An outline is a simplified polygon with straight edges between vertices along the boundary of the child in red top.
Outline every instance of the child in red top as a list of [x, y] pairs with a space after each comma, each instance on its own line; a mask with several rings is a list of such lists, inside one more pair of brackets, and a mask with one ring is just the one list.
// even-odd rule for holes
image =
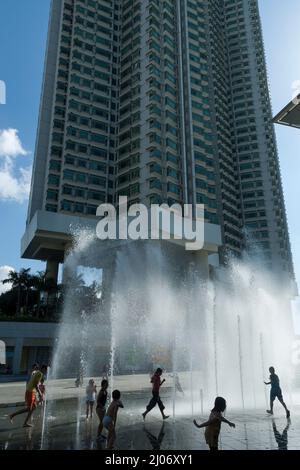
[[152, 387], [152, 394], [153, 396], [148, 405], [145, 412], [142, 414], [144, 421], [146, 416], [158, 403], [158, 405], [161, 413], [164, 420], [168, 418], [170, 416], [165, 415], [164, 412], [165, 407], [162, 402], [159, 393], [161, 385], [165, 382], [164, 378], [161, 382], [162, 369], [158, 368], [155, 373], [152, 377], [151, 379]]

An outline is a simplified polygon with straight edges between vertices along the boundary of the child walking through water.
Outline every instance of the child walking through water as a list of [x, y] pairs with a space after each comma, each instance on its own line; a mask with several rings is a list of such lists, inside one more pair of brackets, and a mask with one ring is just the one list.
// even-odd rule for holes
[[44, 380], [44, 376], [47, 372], [47, 366], [43, 365], [40, 370], [34, 370], [29, 381], [27, 382], [26, 387], [25, 401], [26, 407], [10, 415], [9, 417], [12, 423], [15, 417], [21, 414], [27, 414], [23, 427], [32, 427], [31, 421], [33, 412], [37, 407], [37, 396], [39, 397], [39, 401], [42, 401], [41, 393], [39, 388], [39, 384]]
[[273, 415], [273, 407], [275, 399], [278, 398], [278, 399], [284, 408], [286, 412], [286, 416], [288, 420], [290, 417], [290, 412], [287, 407], [283, 399], [282, 392], [280, 387], [280, 383], [279, 378], [275, 373], [275, 371], [274, 367], [270, 367], [269, 369], [270, 375], [270, 382], [264, 382], [266, 386], [267, 385], [271, 385], [270, 396], [270, 410], [267, 410], [267, 413]]
[[192, 421], [197, 428], [206, 428], [205, 432], [205, 436], [206, 442], [209, 447], [211, 451], [218, 451], [218, 444], [219, 436], [221, 428], [221, 423], [223, 422], [227, 424], [231, 427], [235, 428], [235, 424], [229, 421], [222, 416], [222, 414], [226, 409], [226, 400], [222, 397], [216, 397], [214, 407], [211, 411], [210, 416], [208, 421], [201, 424], [201, 425], [197, 424], [196, 420]]
[[116, 426], [118, 410], [120, 408], [124, 408], [124, 407], [120, 399], [121, 398], [121, 394], [119, 390], [114, 390], [112, 394], [112, 401], [108, 409], [106, 414], [103, 419], [103, 426], [108, 430], [107, 443], [107, 449], [113, 449], [113, 446], [116, 439], [116, 434], [115, 430]]
[[98, 436], [100, 439], [103, 428], [103, 419], [105, 415], [106, 411], [107, 394], [108, 382], [106, 379], [103, 379], [101, 383], [101, 388], [98, 395], [97, 399], [97, 403], [96, 412], [99, 419]]
[[165, 415], [164, 412], [165, 407], [162, 402], [160, 396], [160, 389], [161, 385], [165, 382], [164, 378], [161, 382], [162, 369], [158, 367], [155, 373], [152, 377], [151, 380], [152, 385], [153, 383], [152, 390], [152, 398], [149, 403], [147, 407], [145, 412], [142, 414], [144, 421], [146, 416], [157, 404], [158, 404], [162, 417], [165, 420], [169, 418], [169, 416]]
[[86, 389], [86, 419], [88, 419], [90, 413], [90, 417], [92, 418], [93, 414], [93, 410], [94, 404], [96, 400], [96, 393], [97, 391], [96, 386], [93, 379], [90, 379], [88, 385]]

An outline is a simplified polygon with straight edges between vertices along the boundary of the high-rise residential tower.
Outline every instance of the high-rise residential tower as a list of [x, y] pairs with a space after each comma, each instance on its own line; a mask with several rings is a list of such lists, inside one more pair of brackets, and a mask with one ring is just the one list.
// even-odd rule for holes
[[95, 217], [97, 206], [102, 202], [117, 203], [119, 195], [127, 195], [130, 203], [204, 203], [207, 226], [221, 227], [222, 245], [219, 250], [222, 261], [229, 252], [239, 256], [244, 248], [255, 246], [265, 255], [266, 264], [289, 278], [293, 277], [293, 268], [268, 87], [261, 27], [257, 0], [52, 0], [42, 97], [26, 233], [22, 243], [22, 256], [60, 262], [69, 239], [65, 224], [67, 220], [84, 221]]

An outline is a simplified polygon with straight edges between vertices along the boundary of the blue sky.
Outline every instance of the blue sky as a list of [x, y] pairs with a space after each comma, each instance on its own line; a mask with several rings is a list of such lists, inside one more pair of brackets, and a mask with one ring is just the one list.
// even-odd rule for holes
[[[15, 158], [13, 164], [14, 176], [20, 178], [18, 168], [27, 168], [32, 164], [35, 142], [43, 69], [44, 57], [46, 42], [50, 0], [18, 0], [16, 9], [16, 3], [9, 0], [1, 0], [0, 5], [0, 80], [5, 81], [7, 90], [6, 105], [0, 105], [0, 129], [17, 129], [23, 147], [29, 154]], [[20, 239], [24, 231], [27, 211], [27, 200], [17, 202], [0, 197], [0, 266], [11, 266], [16, 269], [33, 266], [33, 270], [44, 268], [42, 263], [20, 259]], [[20, 197], [13, 190], [12, 197]]]
[[[0, 277], [1, 275], [1, 266], [11, 266], [17, 269], [32, 266], [33, 270], [44, 268], [42, 263], [20, 259], [20, 239], [24, 231], [28, 201], [24, 198], [28, 177], [26, 171], [32, 162], [34, 150], [47, 30], [50, 0], [18, 0], [16, 10], [16, 3], [9, 0], [0, 0], [0, 80], [4, 80], [7, 86], [7, 105], [0, 105], [0, 129], [17, 129], [24, 155], [12, 156], [6, 163], [6, 169], [9, 173], [11, 187], [6, 195], [0, 187]], [[292, 97], [292, 83], [300, 78], [300, 35], [299, 28], [300, 6], [299, 0], [259, 0], [261, 11], [272, 101], [274, 114], [278, 112]], [[300, 198], [300, 186], [299, 182], [300, 168], [299, 146], [300, 142], [300, 131], [277, 126], [276, 129], [292, 247], [297, 278], [300, 282], [300, 223], [298, 215], [298, 202]], [[8, 199], [9, 195], [13, 199], [19, 198], [22, 202]], [[26, 172], [19, 173], [22, 167]]]

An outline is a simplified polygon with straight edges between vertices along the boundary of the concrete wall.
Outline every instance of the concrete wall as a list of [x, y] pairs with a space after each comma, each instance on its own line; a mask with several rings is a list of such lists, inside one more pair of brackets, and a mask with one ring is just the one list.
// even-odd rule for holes
[[0, 339], [5, 342], [6, 347], [14, 347], [12, 370], [12, 374], [17, 375], [23, 372], [24, 364], [27, 366], [33, 363], [39, 358], [37, 356], [39, 348], [48, 348], [49, 350], [53, 348], [55, 337], [56, 339], [58, 328], [58, 324], [52, 323], [10, 322], [0, 322]]

